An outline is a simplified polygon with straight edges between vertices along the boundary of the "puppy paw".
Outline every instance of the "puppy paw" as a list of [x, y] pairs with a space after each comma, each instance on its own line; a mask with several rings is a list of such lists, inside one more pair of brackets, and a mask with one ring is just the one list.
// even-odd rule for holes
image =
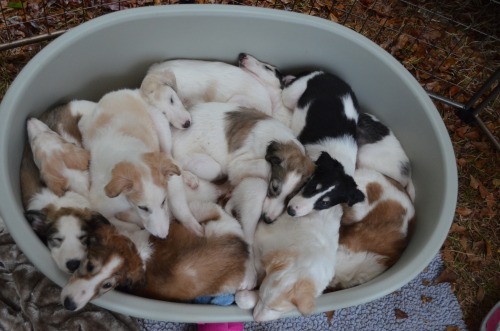
[[205, 229], [201, 224], [196, 221], [194, 221], [187, 224], [183, 225], [196, 235], [200, 237], [206, 236], [205, 235]]
[[258, 299], [257, 291], [242, 290], [238, 291], [235, 295], [235, 301], [238, 307], [242, 309], [250, 309], [254, 308], [257, 303]]
[[245, 275], [243, 280], [241, 284], [240, 283], [240, 288], [246, 290], [251, 290], [255, 288], [257, 284], [257, 273], [255, 268], [252, 262], [252, 264], [247, 266], [245, 271]]
[[182, 172], [182, 176], [184, 183], [185, 184], [190, 188], [194, 190], [198, 188], [199, 184], [199, 179], [196, 175], [189, 171], [183, 170]]

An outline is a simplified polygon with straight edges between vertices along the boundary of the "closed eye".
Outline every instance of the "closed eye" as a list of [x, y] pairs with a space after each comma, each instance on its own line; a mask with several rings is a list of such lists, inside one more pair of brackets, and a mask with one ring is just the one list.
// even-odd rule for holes
[[273, 71], [273, 68], [267, 65], [263, 66], [265, 67], [265, 69], [269, 71]]
[[162, 209], [164, 207], [166, 200], [166, 198], [162, 201], [161, 205]]
[[174, 104], [174, 101], [172, 96], [170, 99], [171, 104]]
[[146, 206], [138, 206], [138, 208], [145, 212], [150, 212], [150, 209]]

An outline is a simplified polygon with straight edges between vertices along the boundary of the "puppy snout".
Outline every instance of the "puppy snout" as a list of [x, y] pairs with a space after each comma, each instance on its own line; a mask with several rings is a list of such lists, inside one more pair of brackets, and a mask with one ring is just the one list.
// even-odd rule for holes
[[287, 213], [291, 216], [296, 216], [296, 212], [294, 208], [290, 206], [287, 209]]
[[77, 307], [76, 303], [74, 302], [72, 298], [68, 297], [67, 296], [64, 300], [63, 304], [66, 309], [68, 310], [75, 311]]
[[187, 121], [183, 123], [182, 127], [185, 128], [186, 128], [190, 127], [191, 123], [191, 121], [187, 120]]
[[273, 220], [266, 215], [267, 214], [263, 214], [262, 213], [261, 218], [266, 224], [270, 224], [274, 222], [274, 220]]
[[67, 269], [71, 272], [73, 272], [78, 269], [78, 268], [80, 265], [80, 260], [74, 259], [67, 261], [66, 264]]
[[240, 53], [238, 56], [239, 65], [241, 66], [246, 59], [247, 58], [247, 54], [243, 53]]

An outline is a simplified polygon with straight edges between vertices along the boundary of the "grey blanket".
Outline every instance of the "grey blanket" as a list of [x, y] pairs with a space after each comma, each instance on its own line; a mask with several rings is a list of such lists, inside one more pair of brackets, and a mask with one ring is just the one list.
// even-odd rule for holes
[[44, 330], [71, 330], [94, 331], [100, 330], [127, 331], [134, 331], [139, 329], [138, 324], [135, 319], [105, 310], [89, 303], [84, 309], [76, 313], [64, 309], [60, 301], [61, 288], [47, 278], [30, 263], [24, 254], [20, 251], [12, 238], [3, 228], [0, 220], [0, 330], [11, 331]]

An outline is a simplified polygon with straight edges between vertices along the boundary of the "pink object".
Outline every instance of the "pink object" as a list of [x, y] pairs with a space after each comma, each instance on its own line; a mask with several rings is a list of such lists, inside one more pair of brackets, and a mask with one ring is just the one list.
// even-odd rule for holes
[[200, 331], [241, 331], [245, 328], [244, 327], [243, 323], [239, 322], [233, 322], [229, 323], [198, 323], [198, 326], [197, 330]]

